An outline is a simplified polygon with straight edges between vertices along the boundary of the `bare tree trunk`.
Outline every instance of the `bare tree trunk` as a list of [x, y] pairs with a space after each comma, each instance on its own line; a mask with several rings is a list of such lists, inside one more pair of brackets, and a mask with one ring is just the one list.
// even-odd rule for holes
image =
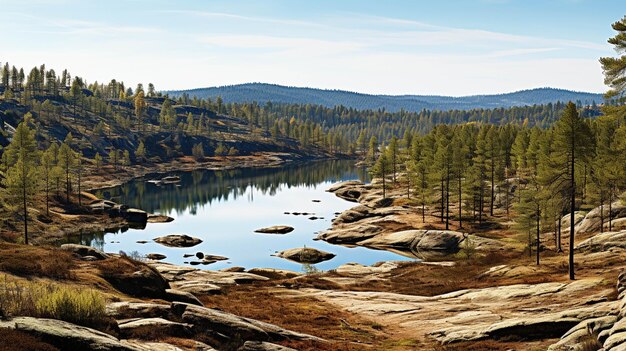
[[536, 223], [536, 264], [539, 265], [540, 263], [540, 212], [538, 208], [536, 215], [537, 216]]
[[458, 211], [459, 215], [459, 227], [462, 228], [462, 203], [462, 181], [461, 176], [459, 173], [458, 182], [458, 189], [459, 207]]

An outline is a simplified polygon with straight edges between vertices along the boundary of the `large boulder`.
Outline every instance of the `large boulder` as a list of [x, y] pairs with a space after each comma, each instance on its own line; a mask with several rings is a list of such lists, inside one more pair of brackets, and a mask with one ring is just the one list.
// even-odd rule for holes
[[359, 243], [360, 245], [378, 248], [392, 248], [402, 250], [409, 250], [414, 252], [427, 251], [431, 252], [452, 253], [458, 252], [460, 248], [460, 243], [465, 239], [465, 235], [461, 232], [441, 230], [408, 230], [397, 232], [378, 235]]
[[16, 330], [39, 337], [49, 343], [64, 351], [71, 351], [75, 350], [88, 351], [135, 351], [136, 349], [120, 342], [117, 338], [99, 331], [60, 320], [50, 319], [44, 319], [29, 317], [16, 317], [11, 320], [5, 321], [0, 321], [0, 328], [6, 328]]
[[359, 242], [366, 240], [375, 236], [381, 232], [382, 228], [373, 224], [359, 224], [345, 229], [333, 229], [320, 233], [315, 240], [322, 240], [334, 244], [356, 244]]
[[300, 263], [304, 263], [313, 264], [329, 260], [335, 257], [336, 255], [332, 253], [327, 252], [312, 248], [305, 248], [297, 248], [285, 250], [280, 252], [276, 254], [276, 256], [294, 261]]
[[94, 257], [99, 260], [105, 259], [109, 257], [107, 254], [97, 249], [90, 246], [81, 245], [77, 244], [64, 244], [60, 246], [61, 250], [72, 252], [82, 257]]
[[611, 210], [609, 214], [609, 206], [607, 205], [597, 207], [590, 211], [579, 223], [576, 228], [577, 233], [592, 233], [599, 232], [603, 224], [601, 222], [601, 217], [604, 221], [605, 228], [609, 219], [614, 220], [620, 219], [626, 217], [626, 207], [619, 200], [611, 204]]
[[291, 232], [295, 229], [293, 227], [284, 225], [277, 225], [275, 226], [274, 226], [262, 228], [255, 230], [256, 233], [275, 234], [286, 234]]
[[165, 279], [157, 270], [142, 262], [139, 262], [126, 257], [112, 257], [109, 259], [96, 262], [100, 271], [100, 275], [114, 287], [121, 292], [136, 297], [164, 298], [165, 294], [165, 290], [171, 288]]
[[152, 239], [156, 242], [165, 246], [172, 247], [192, 247], [202, 243], [202, 239], [195, 238], [188, 235], [182, 234], [172, 234]]

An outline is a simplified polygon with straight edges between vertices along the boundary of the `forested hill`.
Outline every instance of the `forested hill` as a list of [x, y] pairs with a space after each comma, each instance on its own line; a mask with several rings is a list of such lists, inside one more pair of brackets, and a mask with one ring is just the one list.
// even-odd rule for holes
[[604, 100], [602, 94], [589, 93], [550, 88], [541, 88], [494, 95], [480, 95], [460, 97], [417, 95], [403, 95], [399, 96], [362, 94], [348, 91], [293, 87], [261, 83], [250, 83], [237, 85], [194, 89], [181, 91], [166, 91], [171, 96], [177, 97], [187, 94], [191, 97], [216, 99], [219, 95], [225, 102], [239, 103], [252, 102], [264, 103], [268, 101], [275, 103], [300, 104], [314, 104], [329, 107], [342, 106], [349, 107], [359, 110], [375, 110], [384, 109], [390, 112], [396, 112], [402, 110], [410, 111], [431, 110], [466, 110], [480, 108], [492, 108], [540, 105], [559, 101], [564, 102], [571, 101], [589, 105], [595, 102], [600, 105]]

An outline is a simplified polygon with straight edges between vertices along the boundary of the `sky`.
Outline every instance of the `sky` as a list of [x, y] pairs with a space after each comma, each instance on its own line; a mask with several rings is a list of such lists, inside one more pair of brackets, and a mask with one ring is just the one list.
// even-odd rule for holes
[[457, 96], [507, 92], [540, 87], [551, 87], [593, 92], [605, 92], [599, 57], [616, 55], [606, 40], [615, 34], [609, 25], [626, 15], [626, 1], [622, 0], [335, 0], [177, 0], [0, 0], [0, 60], [27, 69], [42, 64], [59, 71], [65, 69], [90, 81], [107, 82], [114, 78], [133, 87], [138, 83], [153, 83], [158, 90], [186, 89], [255, 82], [395, 95], [414, 94]]

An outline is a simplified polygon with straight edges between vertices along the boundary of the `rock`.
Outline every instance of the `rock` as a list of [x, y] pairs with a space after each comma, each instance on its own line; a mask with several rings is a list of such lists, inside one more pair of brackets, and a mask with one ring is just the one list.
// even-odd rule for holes
[[372, 217], [371, 209], [364, 205], [360, 205], [352, 208], [343, 212], [337, 217], [333, 220], [333, 223], [338, 225], [340, 224], [351, 223], [356, 222], [365, 218]]
[[279, 257], [287, 259], [297, 262], [302, 263], [308, 263], [313, 264], [329, 260], [337, 256], [334, 254], [312, 248], [304, 248], [297, 248], [285, 250], [280, 252], [275, 255]]
[[594, 233], [599, 232], [602, 224], [601, 223], [601, 212], [605, 222], [605, 226], [608, 226], [608, 221], [610, 217], [613, 220], [624, 218], [626, 217], [626, 207], [619, 200], [611, 204], [611, 212], [609, 215], [609, 208], [608, 204], [594, 208], [584, 217], [576, 227], [577, 233]]
[[244, 340], [262, 341], [299, 340], [308, 341], [325, 342], [325, 340], [306, 334], [294, 332], [275, 325], [248, 318], [237, 316], [223, 311], [181, 303], [172, 303], [172, 309], [177, 315], [181, 315], [183, 322], [193, 324], [196, 331], [203, 332], [210, 331], [229, 336], [236, 336]]
[[147, 222], [150, 223], [168, 223], [173, 221], [175, 219], [174, 218], [164, 215], [153, 214], [149, 214], [147, 218]]
[[626, 231], [622, 231], [618, 232], [606, 232], [599, 234], [587, 239], [580, 243], [576, 246], [576, 250], [601, 251], [606, 251], [612, 248], [626, 249]]
[[346, 181], [334, 184], [330, 187], [330, 188], [325, 191], [330, 192], [335, 192], [341, 189], [348, 187], [353, 187], [364, 186], [365, 184], [359, 181]]
[[376, 225], [370, 224], [365, 224], [361, 225], [357, 225], [344, 229], [333, 229], [320, 233], [316, 238], [316, 240], [323, 240], [333, 244], [356, 244], [367, 239], [374, 237], [382, 231], [382, 228]]
[[276, 225], [278, 226], [274, 226], [263, 228], [261, 228], [254, 231], [258, 233], [277, 234], [286, 234], [291, 232], [295, 229], [294, 228], [289, 226], [283, 225]]
[[[151, 342], [140, 340], [136, 340], [122, 340], [123, 344], [133, 348], [134, 350], [139, 351], [185, 351], [178, 347], [168, 343], [158, 342]], [[209, 349], [203, 349], [206, 350], [215, 350], [211, 348]]]
[[183, 234], [173, 234], [165, 236], [156, 238], [155, 237], [154, 241], [168, 247], [192, 247], [202, 243], [201, 239], [196, 238]]
[[217, 261], [223, 261], [228, 260], [228, 257], [216, 255], [209, 254], [205, 254], [204, 256], [204, 260], [207, 261], [212, 261], [212, 263], [216, 262]]
[[269, 335], [262, 329], [247, 322], [243, 318], [226, 312], [193, 305], [178, 303], [173, 303], [172, 308], [182, 316], [182, 321], [194, 326], [194, 331], [198, 333], [208, 330], [229, 336], [237, 335], [244, 340], [261, 340], [265, 341], [269, 340]]
[[154, 253], [150, 253], [145, 255], [145, 258], [152, 260], [162, 260], [166, 258], [167, 256], [162, 254]]
[[340, 266], [335, 269], [336, 273], [343, 275], [362, 275], [362, 276], [379, 273], [387, 273], [392, 271], [400, 266], [404, 262], [400, 261], [384, 261], [380, 265], [366, 266], [356, 263], [348, 263]]
[[[169, 284], [161, 274], [147, 264], [129, 259], [119, 258], [110, 258], [118, 261], [114, 262], [108, 262], [102, 267], [100, 267], [101, 276], [119, 291], [134, 297], [145, 297], [160, 298], [164, 296], [165, 290], [170, 288]], [[111, 270], [112, 266], [117, 268]]]
[[139, 333], [149, 331], [150, 334], [154, 333], [160, 336], [185, 337], [189, 337], [192, 333], [192, 325], [183, 323], [179, 323], [160, 318], [141, 318], [143, 319], [122, 320], [117, 323], [120, 331], [121, 336], [126, 337], [132, 336], [136, 333]]
[[165, 299], [172, 302], [176, 301], [183, 302], [196, 305], [203, 306], [202, 302], [198, 300], [196, 296], [189, 292], [176, 289], [165, 289], [166, 296], [165, 294]]
[[72, 252], [82, 257], [89, 256], [95, 257], [100, 260], [105, 259], [109, 257], [109, 255], [95, 248], [89, 246], [74, 244], [64, 244], [59, 247], [63, 250]]
[[106, 307], [106, 314], [113, 317], [116, 319], [143, 318], [162, 318], [167, 319], [170, 314], [170, 304], [147, 303], [141, 302], [133, 302], [125, 301], [121, 302], [110, 303]]
[[407, 250], [417, 253], [421, 251], [433, 251], [445, 253], [453, 253], [458, 252], [460, 248], [460, 244], [465, 238], [463, 233], [453, 231], [437, 230], [409, 230], [404, 231], [378, 235], [358, 243], [360, 245], [378, 248], [394, 248], [402, 250]]
[[245, 268], [240, 266], [233, 266], [235, 267], [230, 267], [222, 269], [219, 271], [226, 272], [245, 272]]
[[266, 342], [254, 341], [246, 341], [243, 346], [236, 351], [297, 351], [297, 350], [279, 345]]
[[122, 212], [121, 216], [127, 220], [127, 221], [137, 223], [146, 223], [148, 219], [148, 215], [145, 211], [138, 209], [130, 208]]
[[28, 317], [17, 317], [7, 321], [0, 321], [0, 328], [14, 329], [29, 334], [39, 337], [62, 350], [101, 351], [136, 351], [131, 347], [123, 344], [116, 338], [108, 334], [89, 328], [59, 320]]
[[302, 274], [300, 273], [288, 270], [268, 268], [253, 268], [248, 271], [248, 273], [254, 274], [266, 277], [272, 279], [288, 279], [300, 276]]

